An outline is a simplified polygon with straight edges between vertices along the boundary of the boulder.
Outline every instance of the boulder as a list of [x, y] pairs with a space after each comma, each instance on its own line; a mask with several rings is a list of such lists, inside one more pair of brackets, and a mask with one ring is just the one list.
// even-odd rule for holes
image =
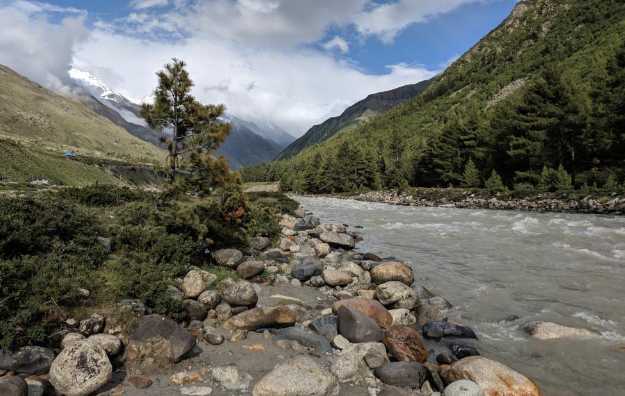
[[21, 377], [17, 376], [4, 376], [0, 378], [0, 395], [5, 396], [28, 396], [28, 388], [27, 384]]
[[424, 337], [434, 339], [439, 339], [445, 337], [468, 338], [475, 339], [479, 338], [471, 328], [443, 320], [445, 321], [432, 321], [425, 324], [422, 329]]
[[86, 340], [73, 343], [66, 347], [56, 358], [52, 364], [49, 375], [50, 382], [58, 392], [67, 396], [86, 396], [95, 392], [112, 379], [112, 366], [104, 349], [95, 343]]
[[218, 320], [224, 322], [231, 318], [233, 315], [232, 310], [232, 308], [228, 303], [224, 302], [220, 302], [215, 309], [216, 312], [216, 316]]
[[130, 335], [127, 356], [128, 365], [135, 371], [149, 371], [156, 368], [162, 368], [171, 366], [172, 364], [181, 360], [195, 345], [195, 338], [187, 331], [172, 320], [158, 315], [149, 315], [142, 318], [134, 332]]
[[208, 289], [217, 279], [217, 276], [206, 271], [200, 270], [191, 270], [184, 278], [181, 287], [185, 297], [194, 299], [198, 297], [201, 293]]
[[308, 356], [299, 356], [288, 361], [278, 364], [272, 371], [267, 374], [254, 386], [252, 396], [339, 396], [339, 387], [337, 379], [334, 375], [324, 368], [314, 359]]
[[296, 341], [302, 345], [313, 349], [319, 353], [328, 353], [332, 352], [332, 347], [327, 339], [324, 337], [301, 326], [294, 326], [280, 329], [270, 329], [270, 333], [273, 334], [276, 340], [287, 340]]
[[270, 239], [266, 237], [259, 236], [257, 237], [251, 238], [250, 243], [249, 243], [251, 248], [257, 251], [262, 251], [266, 249], [271, 246], [271, 239]]
[[279, 221], [279, 225], [285, 228], [292, 230], [294, 229], [296, 224], [298, 223], [298, 219], [295, 217], [291, 216], [287, 214], [283, 214], [280, 223]]
[[88, 318], [80, 321], [79, 326], [79, 332], [86, 336], [100, 333], [104, 330], [105, 326], [105, 319], [101, 314], [94, 313]]
[[327, 315], [316, 319], [310, 323], [310, 328], [330, 341], [331, 341], [338, 335], [337, 322], [337, 316], [333, 315]]
[[462, 359], [466, 357], [473, 356], [479, 356], [480, 354], [476, 347], [470, 345], [457, 343], [450, 343], [448, 346], [450, 350], [457, 359]]
[[293, 277], [303, 282], [307, 281], [312, 277], [317, 275], [321, 275], [323, 268], [321, 262], [318, 258], [314, 257], [304, 257], [300, 262], [295, 264], [292, 269], [291, 273]]
[[419, 331], [412, 327], [406, 326], [393, 326], [385, 332], [384, 340], [384, 344], [393, 358], [398, 361], [409, 361], [423, 363], [427, 362], [428, 352], [419, 333]]
[[296, 231], [301, 231], [310, 230], [315, 228], [320, 225], [320, 221], [319, 218], [313, 215], [305, 215], [303, 218], [298, 220], [295, 224], [293, 229]]
[[472, 381], [466, 380], [460, 380], [454, 382], [450, 384], [444, 389], [443, 396], [484, 396], [481, 389], [479, 385]]
[[201, 321], [205, 319], [208, 311], [208, 307], [200, 302], [192, 299], [185, 299], [183, 302], [183, 307], [189, 319]]
[[373, 282], [377, 284], [382, 284], [387, 282], [396, 281], [402, 282], [408, 286], [411, 286], [414, 280], [413, 271], [408, 265], [401, 262], [393, 261], [385, 262], [375, 266], [371, 271], [371, 277]]
[[384, 366], [378, 368], [374, 370], [374, 375], [385, 384], [395, 386], [420, 389], [429, 376], [429, 370], [419, 363], [413, 362], [392, 362]]
[[393, 318], [387, 309], [379, 302], [374, 300], [361, 297], [357, 297], [338, 301], [333, 304], [333, 311], [338, 312], [339, 307], [347, 307], [356, 310], [372, 319], [383, 329], [390, 328], [393, 322]]
[[269, 307], [255, 308], [241, 313], [229, 319], [224, 323], [224, 327], [228, 329], [255, 330], [261, 328], [280, 326], [292, 326], [297, 320], [297, 308], [287, 305], [282, 305], [275, 307]]
[[330, 252], [331, 250], [330, 245], [317, 239], [311, 239], [310, 243], [315, 251], [317, 256], [322, 258], [327, 256]]
[[224, 342], [225, 338], [218, 330], [209, 324], [205, 323], [202, 328], [202, 336], [204, 340], [208, 343], [212, 345], [220, 345]]
[[258, 296], [252, 283], [244, 280], [235, 281], [231, 279], [224, 279], [219, 285], [219, 289], [223, 300], [229, 304], [235, 306], [255, 306], [258, 300]]
[[293, 213], [296, 218], [304, 218], [304, 217], [306, 214], [305, 209], [301, 206], [297, 208]]
[[569, 327], [550, 322], [532, 322], [524, 325], [524, 330], [531, 336], [537, 339], [544, 340], [549, 340], [565, 338], [586, 338], [597, 337], [597, 334], [585, 329]]
[[482, 391], [485, 396], [541, 396], [542, 394], [536, 384], [521, 374], [498, 362], [487, 359], [483, 357], [476, 356], [465, 358], [455, 362], [448, 368], [441, 372], [443, 378], [447, 383], [451, 383], [461, 380], [469, 380], [474, 382], [479, 385]]
[[288, 262], [289, 256], [289, 255], [283, 252], [280, 249], [276, 248], [274, 249], [270, 249], [266, 251], [261, 254], [261, 258], [267, 260], [274, 260], [280, 262]]
[[296, 253], [300, 251], [300, 247], [293, 237], [291, 237], [281, 238], [279, 246], [281, 250], [288, 252]]
[[121, 340], [117, 337], [113, 335], [107, 334], [96, 334], [91, 336], [86, 340], [97, 345], [104, 349], [108, 356], [115, 356], [120, 352], [122, 348], [122, 344]]
[[61, 347], [62, 349], [74, 342], [79, 341], [85, 340], [85, 336], [79, 333], [67, 333], [63, 338], [61, 342]]
[[413, 313], [409, 310], [404, 308], [397, 309], [391, 310], [389, 312], [393, 318], [393, 325], [401, 325], [408, 326], [416, 324], [416, 318]]
[[266, 266], [266, 262], [262, 261], [252, 260], [248, 260], [239, 265], [237, 269], [237, 272], [240, 277], [244, 279], [248, 279], [260, 274], [264, 271]]
[[377, 286], [376, 291], [376, 297], [383, 305], [391, 307], [395, 309], [400, 308], [411, 310], [418, 306], [419, 302], [418, 298], [414, 289], [399, 281], [390, 281]]
[[213, 309], [219, 304], [221, 300], [221, 296], [219, 294], [216, 290], [207, 290], [203, 292], [198, 296], [198, 302], [204, 304], [207, 310]]
[[221, 249], [213, 252], [213, 257], [216, 261], [217, 265], [234, 269], [242, 262], [243, 258], [243, 253], [236, 249]]
[[374, 342], [382, 341], [384, 334], [382, 330], [375, 321], [357, 310], [342, 305], [337, 311], [338, 321], [338, 332], [351, 342], [353, 343]]
[[445, 299], [438, 296], [425, 298], [420, 297], [420, 304], [417, 310], [417, 324], [420, 326], [424, 326], [427, 322], [434, 321], [444, 321], [448, 316], [449, 311], [453, 306]]
[[19, 374], [29, 374], [33, 375], [38, 374], [44, 374], [48, 372], [55, 357], [54, 353], [51, 349], [35, 346], [27, 346], [21, 348], [16, 352], [12, 354], [9, 352], [0, 349], [0, 370], [12, 371]]
[[324, 232], [320, 234], [320, 239], [324, 242], [328, 243], [332, 246], [336, 246], [342, 248], [349, 249], [353, 249], [355, 246], [355, 241], [353, 237], [347, 234], [334, 232]]
[[327, 285], [333, 287], [342, 286], [346, 286], [352, 283], [352, 276], [350, 273], [346, 272], [329, 269], [327, 269], [322, 272], [322, 276], [324, 280]]

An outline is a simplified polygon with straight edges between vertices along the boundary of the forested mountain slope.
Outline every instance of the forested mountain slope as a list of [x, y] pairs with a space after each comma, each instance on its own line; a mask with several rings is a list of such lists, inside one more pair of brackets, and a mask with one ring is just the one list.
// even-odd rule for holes
[[285, 186], [313, 192], [346, 191], [362, 188], [396, 187], [407, 183], [423, 186], [469, 185], [477, 187], [500, 176], [508, 188], [564, 187], [622, 183], [624, 178], [625, 140], [625, 3], [617, 0], [529, 0], [519, 2], [509, 17], [430, 84], [421, 95], [353, 130], [347, 131], [301, 153], [292, 159], [245, 171], [247, 179], [281, 179]]

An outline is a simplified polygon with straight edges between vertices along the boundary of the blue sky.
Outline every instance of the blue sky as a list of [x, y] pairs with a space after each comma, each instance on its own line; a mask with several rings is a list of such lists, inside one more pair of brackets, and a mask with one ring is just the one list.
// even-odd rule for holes
[[[67, 81], [67, 70], [72, 67], [87, 71], [116, 91], [138, 102], [148, 97], [155, 83], [154, 72], [174, 56], [185, 59], [196, 83], [195, 94], [204, 101], [224, 103], [233, 114], [255, 121], [271, 121], [295, 135], [301, 134], [313, 124], [338, 113], [369, 94], [432, 77], [468, 49], [508, 16], [517, 0], [127, 0], [0, 0], [0, 62], [53, 89], [62, 90]], [[40, 55], [37, 63], [30, 62], [33, 53]]]

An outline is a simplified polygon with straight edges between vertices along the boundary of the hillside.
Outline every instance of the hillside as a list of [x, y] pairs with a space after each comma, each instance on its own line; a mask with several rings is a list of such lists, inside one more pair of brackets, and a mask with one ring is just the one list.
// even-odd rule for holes
[[355, 129], [362, 123], [402, 103], [414, 98], [424, 90], [430, 81], [424, 81], [419, 83], [401, 87], [388, 91], [370, 95], [365, 99], [346, 109], [340, 116], [331, 118], [320, 124], [314, 126], [301, 137], [291, 144], [279, 154], [278, 159], [284, 159], [292, 157], [308, 147], [322, 142], [344, 131]]
[[228, 161], [232, 169], [238, 169], [242, 167], [255, 165], [270, 161], [276, 157], [282, 148], [278, 143], [259, 135], [252, 130], [248, 125], [255, 125], [233, 117], [230, 121], [232, 126], [230, 134], [222, 146], [218, 149], [217, 153], [224, 156]]
[[144, 161], [160, 161], [164, 153], [154, 146], [132, 136], [125, 130], [115, 125], [105, 118], [97, 114], [81, 103], [53, 93], [30, 81], [4, 66], [0, 66], [0, 137], [6, 137], [24, 142], [28, 145], [46, 148], [56, 152], [69, 148], [77, 150], [82, 154], [98, 157], [130, 159]]
[[[625, 138], [622, 134], [625, 84], [625, 3], [613, 0], [588, 2], [580, 0], [530, 0], [519, 2], [510, 16], [432, 82], [420, 95], [361, 126], [337, 135], [291, 159], [247, 171], [246, 178], [256, 180], [281, 179], [286, 186], [307, 190], [340, 191], [351, 188], [390, 188], [409, 183], [416, 186], [482, 185], [489, 180], [506, 185], [497, 188], [565, 188], [591, 186], [607, 186], [622, 183], [625, 178]], [[367, 166], [360, 170], [361, 178], [346, 184], [335, 172], [347, 166], [336, 153], [341, 149], [352, 154], [351, 163], [365, 156]], [[328, 171], [324, 174], [305, 173], [310, 167]]]

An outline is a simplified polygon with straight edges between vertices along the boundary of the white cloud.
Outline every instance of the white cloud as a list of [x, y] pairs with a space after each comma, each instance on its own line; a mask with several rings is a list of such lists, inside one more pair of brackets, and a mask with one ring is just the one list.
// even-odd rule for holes
[[350, 48], [348, 42], [344, 39], [338, 36], [335, 36], [335, 37], [323, 44], [323, 48], [327, 50], [332, 50], [336, 49], [340, 51], [340, 52], [344, 54], [348, 53]]
[[132, 8], [137, 9], [146, 9], [156, 7], [161, 7], [165, 6], [169, 4], [169, 0], [132, 0], [130, 4]]

